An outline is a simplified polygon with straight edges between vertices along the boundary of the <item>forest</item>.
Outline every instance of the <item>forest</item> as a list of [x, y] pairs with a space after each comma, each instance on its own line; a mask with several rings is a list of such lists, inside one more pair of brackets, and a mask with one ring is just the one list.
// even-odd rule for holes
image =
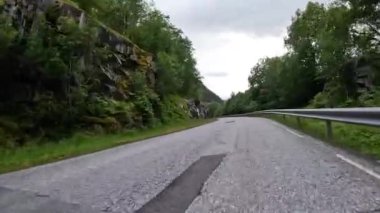
[[288, 29], [285, 41], [287, 53], [279, 57], [263, 58], [251, 69], [251, 73], [248, 79], [250, 87], [247, 91], [231, 95], [230, 99], [226, 101], [223, 112], [225, 114], [237, 114], [268, 109], [291, 108], [306, 108], [351, 107], [380, 106], [380, 2], [376, 0], [335, 0], [327, 5], [310, 1], [304, 10], [297, 10]]
[[208, 116], [207, 105], [212, 102], [221, 102], [221, 99], [202, 84], [201, 77], [197, 69], [191, 41], [176, 27], [170, 21], [169, 17], [157, 10], [155, 6], [143, 0], [50, 0], [46, 1], [24, 0], [0, 0], [0, 86], [0, 147], [10, 148], [20, 146], [31, 140], [40, 139], [56, 140], [78, 131], [116, 133], [127, 129], [146, 128], [180, 119], [201, 118]]

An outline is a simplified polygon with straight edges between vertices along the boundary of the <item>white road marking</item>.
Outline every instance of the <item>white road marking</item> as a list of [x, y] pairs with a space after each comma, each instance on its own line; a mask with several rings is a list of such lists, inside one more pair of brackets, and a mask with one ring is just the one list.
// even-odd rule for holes
[[304, 136], [297, 133], [287, 128], [285, 128], [285, 130], [301, 138], [305, 137]]
[[378, 179], [380, 180], [380, 175], [371, 169], [367, 168], [364, 166], [349, 159], [339, 154], [336, 154], [336, 156], [340, 159], [357, 168]]
[[296, 132], [289, 129], [274, 122], [273, 123], [274, 125], [285, 130], [286, 131], [292, 134], [298, 136], [296, 137], [304, 138], [304, 136], [297, 133]]

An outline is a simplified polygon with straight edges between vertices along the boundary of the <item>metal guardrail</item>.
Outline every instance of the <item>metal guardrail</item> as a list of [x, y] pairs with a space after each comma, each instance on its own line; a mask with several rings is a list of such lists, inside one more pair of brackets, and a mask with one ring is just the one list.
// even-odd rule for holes
[[301, 123], [300, 118], [310, 118], [315, 119], [322, 120], [326, 122], [326, 132], [327, 138], [331, 139], [333, 137], [333, 133], [332, 126], [331, 122], [339, 122], [344, 123], [355, 124], [380, 127], [380, 107], [372, 107], [368, 108], [339, 108], [317, 109], [292, 109], [270, 110], [260, 111], [256, 112], [243, 114], [239, 115], [235, 115], [234, 117], [243, 116], [257, 116], [265, 114], [273, 114], [285, 116], [292, 116], [296, 117], [300, 126]]

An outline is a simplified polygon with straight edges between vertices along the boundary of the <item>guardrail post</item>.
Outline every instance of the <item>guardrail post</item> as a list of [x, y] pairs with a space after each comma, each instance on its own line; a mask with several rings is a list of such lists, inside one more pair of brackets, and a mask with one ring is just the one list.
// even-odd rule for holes
[[332, 123], [331, 121], [327, 120], [326, 121], [326, 136], [328, 140], [332, 139], [333, 138]]
[[301, 128], [302, 126], [300, 117], [296, 117], [298, 126]]

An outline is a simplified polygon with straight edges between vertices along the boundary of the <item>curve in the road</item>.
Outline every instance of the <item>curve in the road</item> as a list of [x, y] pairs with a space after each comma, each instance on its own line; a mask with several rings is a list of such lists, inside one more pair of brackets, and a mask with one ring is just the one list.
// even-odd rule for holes
[[[14, 192], [25, 192], [48, 196], [49, 199], [66, 204], [77, 204], [83, 207], [91, 208], [95, 211], [112, 212], [133, 212], [155, 202], [155, 198], [165, 197], [165, 191], [170, 193], [170, 184], [197, 172], [186, 173], [187, 169], [203, 156], [225, 154], [227, 155], [208, 179], [203, 177], [200, 182], [207, 179], [199, 194], [187, 208], [187, 213], [213, 212], [369, 212], [380, 208], [380, 181], [363, 170], [337, 157], [342, 156], [378, 174], [380, 170], [378, 166], [291, 129], [269, 120], [260, 118], [225, 118], [213, 123], [193, 129], [143, 141], [84, 156], [0, 176], [0, 186]], [[14, 200], [0, 197], [0, 210], [8, 205], [23, 202], [22, 198]], [[181, 210], [189, 204], [190, 198], [181, 206]]]

